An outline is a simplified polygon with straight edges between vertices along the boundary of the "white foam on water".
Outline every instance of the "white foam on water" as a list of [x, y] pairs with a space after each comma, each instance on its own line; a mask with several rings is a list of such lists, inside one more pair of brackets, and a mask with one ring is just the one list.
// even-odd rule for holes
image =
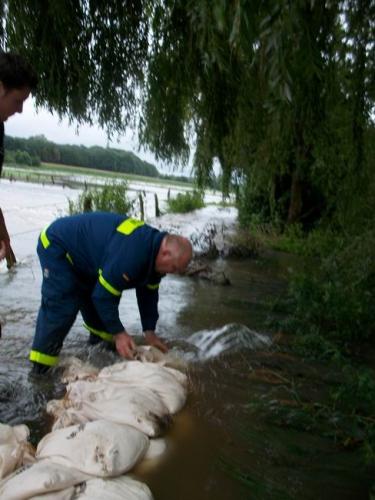
[[196, 332], [186, 340], [198, 348], [197, 358], [203, 360], [216, 357], [224, 353], [231, 353], [246, 349], [257, 350], [267, 348], [271, 345], [271, 340], [269, 336], [252, 330], [241, 324], [229, 324], [214, 330], [204, 330]]

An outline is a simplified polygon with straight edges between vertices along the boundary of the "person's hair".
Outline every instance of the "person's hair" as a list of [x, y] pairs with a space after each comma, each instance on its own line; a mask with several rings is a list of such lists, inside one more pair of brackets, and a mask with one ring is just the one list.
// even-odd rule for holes
[[26, 87], [30, 88], [31, 90], [35, 90], [38, 82], [38, 78], [34, 70], [28, 62], [20, 55], [12, 52], [0, 52], [0, 80], [6, 89], [20, 89]]

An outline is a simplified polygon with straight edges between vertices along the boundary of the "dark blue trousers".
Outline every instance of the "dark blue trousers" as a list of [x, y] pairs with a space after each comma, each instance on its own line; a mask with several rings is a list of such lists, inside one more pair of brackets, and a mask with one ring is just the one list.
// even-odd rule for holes
[[100, 336], [107, 336], [106, 340], [112, 339], [110, 335], [105, 333], [103, 324], [95, 309], [91, 299], [92, 290], [95, 285], [95, 278], [90, 284], [74, 271], [74, 264], [69, 259], [65, 251], [53, 242], [45, 249], [39, 239], [37, 250], [43, 274], [42, 289], [41, 288], [42, 298], [37, 320], [35, 334], [30, 355], [31, 361], [48, 366], [54, 366], [58, 361], [58, 356], [63, 344], [64, 340], [73, 324], [79, 311], [81, 312], [83, 319], [89, 330]]

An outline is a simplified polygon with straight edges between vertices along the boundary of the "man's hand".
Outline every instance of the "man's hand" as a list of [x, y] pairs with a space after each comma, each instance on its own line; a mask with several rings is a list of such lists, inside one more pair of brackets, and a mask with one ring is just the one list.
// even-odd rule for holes
[[144, 332], [145, 336], [146, 343], [157, 348], [164, 353], [168, 352], [168, 348], [166, 344], [156, 335], [154, 331], [150, 330]]
[[6, 256], [6, 245], [4, 241], [1, 241], [0, 244], [0, 261], [4, 259]]
[[7, 265], [8, 269], [12, 267], [16, 262], [16, 258], [10, 244], [10, 240], [1, 208], [0, 209], [0, 259], [1, 261], [4, 257], [3, 255], [4, 249], [3, 243], [5, 245], [5, 258], [7, 259]]
[[127, 359], [134, 359], [135, 352], [136, 348], [136, 345], [132, 337], [128, 333], [124, 331], [119, 333], [115, 335], [115, 341], [116, 349], [119, 355]]

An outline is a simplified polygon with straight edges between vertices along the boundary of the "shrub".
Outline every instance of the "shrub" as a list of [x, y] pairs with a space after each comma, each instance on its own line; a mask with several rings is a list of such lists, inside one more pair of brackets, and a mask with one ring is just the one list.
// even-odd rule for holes
[[186, 213], [204, 207], [203, 193], [196, 191], [191, 192], [189, 191], [183, 194], [181, 193], [177, 194], [176, 198], [172, 198], [167, 201], [168, 207], [168, 211], [172, 213]]
[[14, 159], [16, 164], [25, 165], [32, 165], [32, 159], [29, 153], [25, 151], [23, 151], [17, 150], [14, 155]]
[[[333, 346], [340, 352], [344, 354], [351, 354], [355, 350], [365, 341], [370, 340], [374, 333], [375, 315], [375, 297], [373, 292], [375, 287], [375, 265], [373, 257], [373, 250], [375, 242], [375, 231], [369, 231], [364, 234], [353, 238], [337, 249], [333, 249], [331, 255], [325, 258], [320, 265], [318, 263], [302, 275], [295, 277], [292, 281], [290, 292], [290, 305], [291, 313], [287, 321], [288, 329], [300, 334], [299, 344], [306, 345], [305, 353], [313, 354], [311, 339], [325, 338], [325, 342], [321, 346], [326, 351], [327, 341]], [[320, 347], [318, 341], [314, 350]], [[324, 351], [316, 354], [329, 354]]]
[[69, 215], [91, 211], [102, 211], [126, 214], [132, 210], [134, 202], [128, 198], [128, 185], [125, 181], [118, 183], [114, 181], [110, 183], [106, 183], [103, 187], [92, 187], [84, 190], [79, 196], [77, 201], [68, 200], [69, 206]]

